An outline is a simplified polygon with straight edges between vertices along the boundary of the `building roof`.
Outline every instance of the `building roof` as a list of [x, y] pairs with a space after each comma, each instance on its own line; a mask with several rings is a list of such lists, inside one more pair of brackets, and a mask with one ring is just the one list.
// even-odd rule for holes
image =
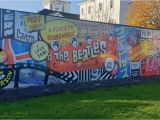
[[95, 2], [95, 0], [83, 0], [79, 5], [85, 4], [91, 2]]
[[71, 4], [71, 2], [62, 0], [43, 0], [44, 3], [45, 1], [52, 2], [56, 2], [54, 1], [60, 2], [67, 3]]
[[74, 19], [80, 19], [80, 15], [76, 14], [67, 13], [63, 12], [56, 11], [45, 9], [42, 10], [37, 13], [44, 15], [55, 16], [67, 18]]
[[52, 1], [56, 1], [66, 3], [70, 3], [71, 5], [71, 2], [62, 0], [50, 0], [52, 3]]

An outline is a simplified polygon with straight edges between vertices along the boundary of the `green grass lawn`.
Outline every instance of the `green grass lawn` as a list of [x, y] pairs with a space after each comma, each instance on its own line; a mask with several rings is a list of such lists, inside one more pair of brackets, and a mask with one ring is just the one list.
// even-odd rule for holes
[[58, 95], [38, 98], [19, 101], [12, 103], [8, 103], [0, 104], [0, 118], [43, 118], [41, 119], [50, 118], [74, 118], [72, 119], [81, 118], [100, 118], [98, 119], [105, 118], [124, 118], [129, 119], [134, 118], [141, 119], [139, 118], [147, 119], [160, 118], [160, 82], [155, 82], [151, 83], [127, 86], [123, 87], [116, 87], [107, 89], [103, 89], [92, 91], [84, 91], [76, 93], [66, 93]]

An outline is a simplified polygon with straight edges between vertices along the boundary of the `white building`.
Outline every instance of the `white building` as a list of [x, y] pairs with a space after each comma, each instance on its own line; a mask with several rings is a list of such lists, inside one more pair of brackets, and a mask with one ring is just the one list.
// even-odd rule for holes
[[120, 23], [122, 24], [124, 21], [125, 14], [127, 10], [128, 6], [128, 2], [129, 4], [131, 0], [125, 1], [127, 0], [86, 0], [80, 3], [80, 19], [87, 20], [103, 22], [110, 23], [115, 23], [119, 24]]
[[66, 1], [60, 0], [43, 0], [43, 4], [44, 8], [55, 11], [63, 12], [70, 13], [71, 7], [71, 3]]

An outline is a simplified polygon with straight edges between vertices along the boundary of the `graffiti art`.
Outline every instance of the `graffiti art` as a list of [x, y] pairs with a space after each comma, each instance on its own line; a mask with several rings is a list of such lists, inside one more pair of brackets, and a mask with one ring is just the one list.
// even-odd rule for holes
[[7, 69], [9, 68], [5, 69], [1, 69], [0, 72], [0, 88], [2, 88], [8, 85], [12, 79], [14, 74], [12, 69]]
[[160, 31], [142, 28], [119, 25], [102, 23], [86, 21], [74, 19], [63, 18], [30, 13], [31, 12], [23, 12], [12, 10], [0, 9], [0, 84], [0, 88], [4, 88], [9, 84], [16, 84], [11, 86], [18, 86], [20, 87], [36, 85], [57, 84], [62, 84], [78, 82], [86, 82], [91, 81], [106, 80], [144, 76], [149, 76], [160, 75]]

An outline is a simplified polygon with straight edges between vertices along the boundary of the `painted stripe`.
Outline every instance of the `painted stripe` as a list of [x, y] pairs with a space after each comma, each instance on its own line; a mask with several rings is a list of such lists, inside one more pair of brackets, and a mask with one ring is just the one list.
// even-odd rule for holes
[[13, 51], [10, 43], [10, 39], [5, 39], [3, 40], [4, 42], [3, 46], [4, 44], [4, 51], [5, 49], [8, 55], [8, 59], [7, 64], [14, 64], [15, 59]]
[[68, 73], [67, 77], [71, 78], [72, 76], [71, 72], [68, 72]]
[[108, 76], [105, 78], [106, 80], [109, 79], [110, 75], [109, 73]]
[[24, 59], [22, 60], [29, 59], [30, 59], [30, 57], [29, 53], [25, 53], [27, 54], [22, 54], [19, 56], [16, 55], [16, 60], [21, 60]]
[[24, 52], [22, 53], [16, 54], [16, 56], [20, 56], [25, 54], [29, 54], [29, 52]]
[[85, 82], [89, 81], [88, 80], [88, 71], [87, 69], [85, 73], [87, 73], [85, 75], [86, 77]]
[[74, 82], [77, 78], [77, 76], [76, 72], [73, 72], [73, 80]]
[[100, 77], [100, 80], [104, 79], [106, 75], [109, 75], [106, 73], [104, 73], [103, 76]]
[[83, 79], [82, 82], [85, 82], [86, 76], [85, 75], [85, 71], [82, 71], [82, 73], [83, 77], [82, 75]]

